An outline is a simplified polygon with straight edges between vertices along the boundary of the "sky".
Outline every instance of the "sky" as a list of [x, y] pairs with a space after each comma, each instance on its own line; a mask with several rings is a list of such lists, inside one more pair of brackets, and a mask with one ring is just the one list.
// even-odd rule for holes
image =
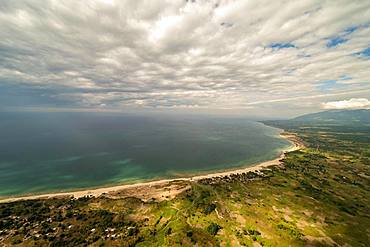
[[268, 117], [287, 117], [329, 109], [347, 109], [370, 108], [370, 0], [337, 0], [333, 1], [313, 0], [288, 1], [276, 0], [134, 0], [43, 0], [0, 0], [0, 111], [135, 111], [156, 111], [234, 114]]

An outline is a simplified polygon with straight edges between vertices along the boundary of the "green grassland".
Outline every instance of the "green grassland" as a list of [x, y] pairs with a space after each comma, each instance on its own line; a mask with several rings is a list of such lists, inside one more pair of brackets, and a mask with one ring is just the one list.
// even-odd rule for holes
[[215, 246], [370, 246], [370, 136], [366, 128], [347, 129], [336, 126], [297, 126], [270, 122], [271, 125], [282, 127], [297, 134], [306, 144], [306, 148], [289, 153], [283, 161], [283, 165], [269, 168], [259, 173], [250, 173], [221, 178], [203, 180], [199, 182], [182, 182], [191, 184], [191, 188], [172, 199], [159, 202], [154, 200], [146, 202], [132, 197], [115, 199], [106, 197], [73, 199], [67, 198], [28, 201], [0, 204], [0, 245], [47, 246]]

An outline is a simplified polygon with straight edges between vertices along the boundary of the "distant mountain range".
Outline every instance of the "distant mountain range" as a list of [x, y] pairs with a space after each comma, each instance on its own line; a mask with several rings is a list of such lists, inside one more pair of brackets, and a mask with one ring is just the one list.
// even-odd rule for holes
[[264, 124], [281, 128], [286, 130], [303, 129], [317, 128], [319, 127], [327, 130], [329, 129], [339, 131], [351, 132], [355, 129], [362, 132], [370, 133], [370, 109], [362, 109], [360, 110], [332, 110], [309, 114], [304, 115], [288, 120], [276, 120], [262, 121]]
[[333, 110], [315, 113], [303, 115], [287, 121], [304, 122], [309, 122], [326, 123], [330, 124], [331, 123], [338, 123], [346, 125], [351, 124], [370, 124], [370, 109], [362, 109], [358, 110]]

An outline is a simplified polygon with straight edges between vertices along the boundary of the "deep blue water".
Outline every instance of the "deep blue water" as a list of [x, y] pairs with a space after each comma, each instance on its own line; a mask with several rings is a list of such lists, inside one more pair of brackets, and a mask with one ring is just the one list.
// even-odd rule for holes
[[127, 115], [94, 113], [0, 113], [0, 196], [4, 196], [76, 189], [162, 177], [174, 177], [180, 174], [227, 168], [253, 163], [273, 158], [278, 155], [279, 151], [290, 143], [278, 137], [279, 130], [240, 118], [229, 118], [197, 116]]

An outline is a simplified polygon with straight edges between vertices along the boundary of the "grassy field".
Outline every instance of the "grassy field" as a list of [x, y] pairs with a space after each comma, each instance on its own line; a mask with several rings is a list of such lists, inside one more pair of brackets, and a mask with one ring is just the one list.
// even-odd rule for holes
[[132, 197], [114, 199], [106, 197], [73, 199], [67, 198], [15, 202], [0, 205], [0, 245], [51, 246], [195, 246], [370, 246], [370, 136], [366, 128], [356, 129], [347, 129], [336, 126], [285, 126], [272, 122], [268, 124], [282, 127], [297, 134], [305, 143], [307, 147], [302, 150], [289, 153], [284, 160], [282, 166], [275, 166], [258, 173], [250, 173], [218, 179], [210, 179], [197, 182], [183, 182], [190, 184], [191, 188], [171, 200], [158, 201], [150, 200], [146, 202]]

